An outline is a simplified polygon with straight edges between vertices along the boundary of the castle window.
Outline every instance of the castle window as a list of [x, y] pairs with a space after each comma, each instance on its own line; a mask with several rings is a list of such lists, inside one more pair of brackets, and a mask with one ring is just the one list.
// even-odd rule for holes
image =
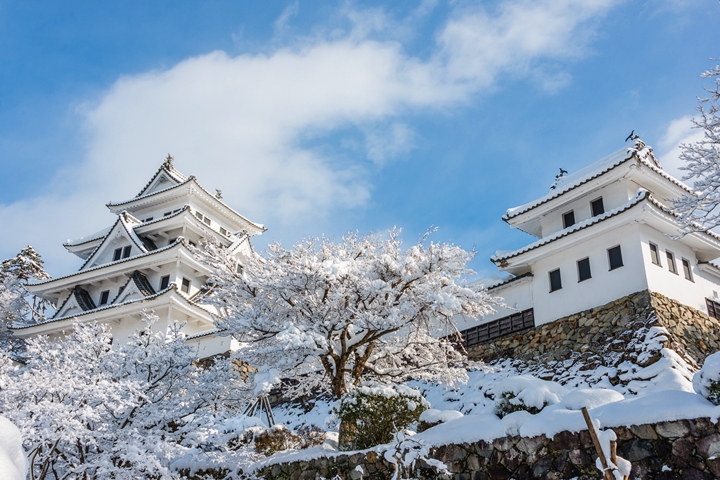
[[549, 272], [550, 288], [550, 292], [553, 292], [562, 289], [562, 285], [560, 269], [556, 269], [556, 270]]
[[154, 217], [149, 217], [145, 219], [144, 222], [148, 222], [152, 221]]
[[720, 319], [720, 303], [714, 301], [706, 298], [706, 304], [709, 316], [718, 319]]
[[687, 280], [694, 281], [692, 275], [690, 263], [688, 260], [683, 258], [682, 261], [684, 275]]
[[172, 213], [172, 211], [168, 211], [170, 212], [166, 212], [162, 215], [165, 217], [170, 216]]
[[124, 246], [122, 258], [126, 258], [130, 257], [132, 248], [132, 246], [126, 246], [125, 248]]
[[108, 290], [101, 292], [101, 295], [99, 305], [105, 305], [108, 303], [109, 297], [109, 290]]
[[577, 262], [578, 270], [578, 283], [591, 278], [591, 271], [589, 259], [588, 257]]
[[211, 219], [210, 219], [206, 216], [204, 219], [204, 223], [209, 226], [211, 225]]
[[666, 255], [668, 263], [668, 267], [669, 271], [675, 274], [679, 274], [678, 273], [675, 261], [674, 254], [671, 252], [666, 250]]
[[114, 250], [113, 261], [116, 261], [121, 259], [122, 253], [123, 248], [118, 248]]
[[196, 210], [195, 215], [198, 219], [203, 220], [204, 217], [202, 213], [198, 211], [197, 212]]
[[171, 276], [167, 275], [161, 278], [160, 290], [164, 290], [164, 289], [168, 288], [169, 284], [170, 277]]
[[602, 197], [599, 198], [591, 202], [591, 206], [592, 214], [593, 216], [597, 216], [602, 214], [605, 212], [604, 207], [604, 205]]
[[221, 234], [227, 236], [228, 232], [227, 231], [224, 227], [220, 227], [220, 229], [219, 229]]
[[188, 278], [183, 278], [182, 281], [181, 291], [189, 294], [190, 288], [190, 280], [186, 279]]
[[653, 264], [660, 266], [662, 266], [661, 264], [658, 246], [652, 243], [649, 243], [651, 255], [651, 260]]
[[574, 211], [570, 210], [572, 211], [566, 213], [562, 215], [563, 221], [563, 228], [567, 228], [575, 224], [575, 220]]
[[621, 248], [618, 244], [618, 246], [608, 249], [609, 270], [613, 270], [624, 266], [621, 252]]

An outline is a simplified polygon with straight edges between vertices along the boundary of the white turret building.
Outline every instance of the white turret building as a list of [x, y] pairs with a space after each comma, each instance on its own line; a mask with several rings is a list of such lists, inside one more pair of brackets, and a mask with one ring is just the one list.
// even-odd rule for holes
[[84, 260], [80, 270], [75, 273], [28, 285], [31, 293], [51, 301], [57, 308], [53, 316], [38, 324], [15, 326], [13, 333], [22, 338], [38, 335], [59, 336], [70, 328], [75, 319], [82, 322], [96, 321], [110, 324], [114, 341], [122, 342], [137, 328], [142, 327], [141, 318], [143, 309], [152, 310], [160, 319], [155, 329], [164, 329], [172, 321], [185, 323], [183, 331], [188, 334], [188, 341], [199, 342], [199, 355], [204, 357], [227, 351], [230, 347], [230, 338], [216, 335], [214, 310], [209, 305], [203, 305], [201, 293], [209, 274], [207, 268], [195, 259], [189, 247], [197, 245], [202, 238], [212, 234], [237, 255], [240, 264], [252, 251], [250, 237], [266, 231], [263, 226], [250, 221], [225, 204], [219, 192], [213, 195], [201, 186], [193, 176], [186, 177], [173, 167], [170, 155], [140, 192], [130, 200], [108, 203], [107, 207], [117, 216], [115, 223], [99, 232], [64, 244], [66, 249]]
[[716, 318], [720, 318], [720, 269], [709, 262], [720, 257], [720, 237], [713, 232], [693, 233], [677, 238], [681, 228], [670, 208], [670, 200], [691, 191], [686, 185], [664, 172], [649, 147], [638, 139], [632, 148], [624, 148], [571, 175], [559, 176], [546, 196], [507, 211], [503, 218], [509, 225], [533, 236], [536, 240], [524, 247], [513, 251], [498, 251], [490, 260], [502, 271], [512, 275], [501, 283], [490, 287], [492, 293], [502, 297], [513, 310], [501, 310], [480, 320], [464, 319], [459, 326], [468, 346], [553, 321], [615, 300], [643, 290], [659, 293]]

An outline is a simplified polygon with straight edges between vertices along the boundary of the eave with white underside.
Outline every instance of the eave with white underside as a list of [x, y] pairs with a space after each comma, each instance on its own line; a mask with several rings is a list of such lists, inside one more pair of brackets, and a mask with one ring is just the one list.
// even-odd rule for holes
[[107, 207], [113, 212], [118, 214], [126, 210], [139, 218], [143, 216], [140, 212], [158, 208], [164, 205], [175, 205], [180, 198], [191, 197], [206, 208], [225, 220], [234, 232], [246, 231], [252, 236], [260, 234], [267, 229], [263, 226], [253, 222], [241, 215], [203, 188], [197, 181], [194, 176], [190, 176], [186, 181], [168, 188], [126, 201], [108, 203]]
[[147, 297], [135, 299], [122, 303], [104, 306], [94, 309], [63, 317], [55, 318], [39, 324], [10, 327], [14, 334], [21, 338], [25, 338], [40, 335], [46, 335], [69, 330], [74, 322], [91, 322], [110, 323], [128, 316], [140, 316], [144, 310], [151, 310], [163, 307], [169, 307], [192, 318], [206, 331], [195, 334], [193, 336], [209, 335], [217, 332], [214, 315], [204, 308], [194, 303], [176, 289], [174, 285], [167, 289]]
[[[631, 201], [618, 208], [574, 225], [517, 250], [494, 255], [490, 258], [500, 269], [518, 275], [528, 272], [533, 264], [539, 260], [563, 251], [575, 245], [585, 242], [594, 237], [634, 222], [647, 225], [665, 234], [678, 234], [679, 225], [674, 214], [647, 191], [640, 191]], [[720, 237], [712, 232], [695, 232], [687, 235], [679, 240], [693, 250], [699, 262], [708, 262], [720, 256]]]
[[[210, 230], [222, 244], [228, 246], [237, 242], [239, 237], [235, 236], [231, 238], [212, 229], [200, 221], [192, 212], [189, 206], [185, 206], [179, 212], [147, 222], [135, 224], [132, 230], [134, 235], [138, 237], [147, 237], [154, 241], [161, 239], [168, 240], [170, 236], [167, 232], [180, 232], [177, 236], [185, 236], [187, 231], [194, 232], [197, 236], [204, 237]], [[77, 244], [68, 243], [64, 245], [67, 250], [82, 258], [87, 260], [89, 256], [94, 254], [105, 240], [112, 235], [113, 226], [105, 236]], [[144, 253], [149, 251], [141, 242], [138, 246]]]
[[611, 161], [605, 164], [601, 164], [594, 170], [590, 166], [587, 174], [581, 176], [538, 199], [521, 206], [509, 209], [502, 218], [511, 226], [541, 239], [541, 227], [540, 222], [542, 217], [583, 196], [588, 195], [611, 183], [619, 181], [623, 179], [631, 181], [654, 193], [656, 199], [677, 198], [681, 195], [691, 193], [691, 189], [680, 181], [669, 175], [642, 155], [631, 149], [623, 149], [607, 157], [616, 157], [615, 161]]
[[189, 248], [182, 239], [178, 239], [175, 243], [163, 248], [151, 251], [144, 254], [90, 268], [68, 275], [32, 284], [28, 284], [27, 288], [33, 294], [52, 301], [57, 301], [61, 294], [77, 285], [85, 285], [122, 276], [129, 276], [135, 270], [151, 269], [174, 261], [180, 262], [194, 269], [198, 275], [209, 276], [209, 271], [206, 266], [198, 262]]

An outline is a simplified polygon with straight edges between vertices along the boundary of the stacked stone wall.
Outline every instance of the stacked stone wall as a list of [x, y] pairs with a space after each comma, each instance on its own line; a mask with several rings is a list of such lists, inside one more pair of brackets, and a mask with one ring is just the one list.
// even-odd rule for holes
[[[596, 453], [587, 430], [576, 433], [565, 431], [550, 438], [544, 436], [525, 438], [515, 436], [500, 438], [490, 442], [483, 441], [442, 446], [432, 451], [432, 457], [445, 463], [451, 472], [451, 476], [441, 476], [421, 461], [413, 473], [415, 477], [423, 479], [449, 478], [453, 480], [562, 479], [577, 478], [581, 479], [602, 478], [595, 466]], [[664, 480], [679, 479], [709, 480], [720, 477], [720, 434], [717, 424], [706, 418], [613, 428], [618, 438], [618, 454], [632, 462], [631, 478]], [[266, 467], [259, 473], [262, 478], [284, 480], [332, 479], [388, 479], [393, 477], [394, 466], [385, 459], [382, 453], [373, 451], [364, 453], [344, 454], [290, 463], [280, 463]]]
[[[627, 296], [605, 305], [574, 314], [520, 333], [503, 337], [471, 347], [468, 352], [470, 358], [491, 363], [506, 359], [510, 359], [530, 365], [550, 365], [555, 362], [573, 359], [584, 364], [587, 370], [601, 365], [616, 366], [627, 359], [634, 363], [638, 361], [638, 352], [629, 347], [642, 340], [641, 336], [652, 326], [665, 327], [670, 334], [664, 346], [676, 351], [693, 365], [701, 365], [707, 355], [720, 350], [718, 335], [720, 331], [720, 321], [702, 312], [657, 293], [646, 290]], [[647, 359], [639, 362], [647, 364]]]

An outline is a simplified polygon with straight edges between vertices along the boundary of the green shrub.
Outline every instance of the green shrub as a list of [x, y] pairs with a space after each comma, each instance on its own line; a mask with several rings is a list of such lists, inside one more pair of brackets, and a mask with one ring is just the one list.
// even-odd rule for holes
[[[495, 409], [497, 415], [501, 418], [511, 413], [519, 411], [526, 411], [532, 414], [537, 414], [543, 409], [526, 405], [522, 400], [518, 399], [514, 393], [510, 392], [504, 392], [496, 404]], [[548, 402], [543, 402], [543, 408], [547, 406]]]
[[429, 408], [429, 404], [418, 391], [401, 385], [389, 385], [372, 382], [363, 385], [357, 389], [343, 396], [335, 410], [335, 414], [340, 418], [339, 450], [357, 450], [364, 449], [377, 445], [391, 442], [395, 433], [418, 421], [420, 414]]
[[274, 453], [285, 450], [301, 448], [302, 444], [302, 438], [298, 435], [289, 430], [283, 425], [276, 425], [254, 436], [255, 451], [260, 454], [267, 456], [273, 455]]

